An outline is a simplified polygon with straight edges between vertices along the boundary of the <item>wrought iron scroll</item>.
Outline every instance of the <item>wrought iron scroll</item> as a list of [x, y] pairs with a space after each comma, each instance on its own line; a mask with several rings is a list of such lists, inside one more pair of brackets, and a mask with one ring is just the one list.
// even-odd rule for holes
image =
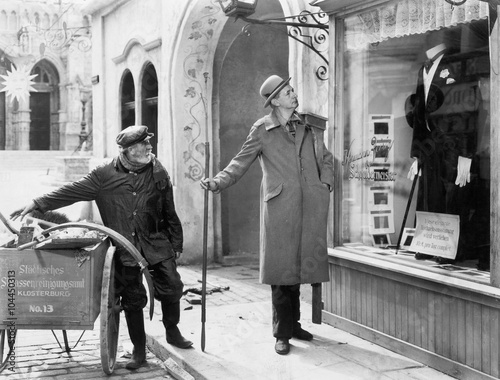
[[[319, 80], [328, 80], [328, 60], [326, 56], [328, 47], [329, 28], [328, 24], [329, 18], [325, 12], [314, 13], [304, 10], [298, 15], [275, 19], [255, 19], [243, 17], [238, 17], [249, 23], [243, 27], [242, 32], [248, 35], [250, 34], [248, 28], [250, 24], [284, 25], [288, 27], [288, 36], [302, 44], [316, 53], [325, 63], [321, 65], [316, 69], [316, 75]], [[292, 21], [286, 21], [286, 19], [292, 19]]]
[[[329, 32], [327, 27], [329, 18], [326, 13], [312, 13], [308, 11], [302, 11], [299, 15], [293, 16], [299, 24], [306, 24], [303, 26], [294, 25], [289, 27], [288, 32], [288, 36], [301, 43], [316, 53], [325, 63], [316, 68], [316, 74], [317, 78], [324, 81], [328, 79], [328, 68], [329, 62], [326, 56], [328, 47]], [[315, 24], [325, 27], [312, 28], [308, 25]]]

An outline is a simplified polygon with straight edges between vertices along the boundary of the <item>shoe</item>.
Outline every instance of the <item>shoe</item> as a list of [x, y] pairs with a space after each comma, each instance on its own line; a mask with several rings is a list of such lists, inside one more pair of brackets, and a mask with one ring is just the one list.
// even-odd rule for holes
[[290, 350], [290, 346], [289, 341], [288, 339], [278, 338], [276, 340], [275, 349], [276, 353], [281, 354], [279, 355], [284, 355], [288, 354]]
[[433, 257], [433, 256], [420, 253], [416, 253], [415, 255], [415, 259], [418, 260], [423, 260], [432, 259]]
[[309, 341], [313, 339], [313, 335], [307, 331], [301, 328], [300, 328], [293, 330], [293, 337], [300, 340]]
[[186, 349], [192, 346], [193, 344], [194, 343], [184, 338], [181, 334], [177, 326], [173, 327], [168, 328], [170, 329], [166, 329], [166, 338], [168, 343], [175, 346], [179, 348]]
[[135, 370], [139, 368], [145, 363], [146, 363], [146, 356], [145, 351], [141, 352], [139, 352], [134, 349], [133, 352], [132, 357], [130, 361], [126, 363], [125, 368], [131, 370]]

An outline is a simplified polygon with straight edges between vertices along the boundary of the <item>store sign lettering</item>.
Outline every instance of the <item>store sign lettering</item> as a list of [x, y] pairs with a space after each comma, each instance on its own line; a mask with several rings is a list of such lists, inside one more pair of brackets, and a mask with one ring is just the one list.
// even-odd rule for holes
[[[17, 275], [43, 275], [52, 276], [48, 278], [43, 277], [33, 276], [26, 278], [20, 278], [15, 280], [15, 286], [18, 296], [31, 297], [71, 297], [73, 289], [85, 289], [85, 278], [71, 280], [67, 280], [63, 278], [57, 278], [65, 273], [64, 267], [42, 266], [37, 264], [31, 265], [19, 265]], [[0, 289], [5, 289], [8, 285], [8, 278], [3, 276], [0, 280]]]
[[[387, 168], [375, 166], [376, 164], [388, 162], [389, 153], [393, 147], [394, 142], [390, 139], [382, 140], [378, 140], [374, 136], [371, 141], [372, 148], [358, 153], [351, 151], [355, 140], [351, 141], [349, 148], [344, 151], [344, 155], [342, 165], [349, 168], [349, 172], [348, 179], [368, 180], [377, 181], [395, 181], [397, 173], [389, 171]], [[358, 162], [363, 160], [363, 159], [367, 159], [365, 162]]]

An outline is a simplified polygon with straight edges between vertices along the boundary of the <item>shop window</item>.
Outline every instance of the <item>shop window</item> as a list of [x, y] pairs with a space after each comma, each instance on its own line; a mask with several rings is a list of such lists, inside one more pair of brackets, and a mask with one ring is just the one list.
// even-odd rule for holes
[[[339, 104], [343, 129], [341, 240], [343, 245], [376, 251], [373, 247], [399, 246], [401, 252], [431, 261], [437, 264], [470, 265], [485, 269], [489, 267], [490, 175], [490, 124], [489, 117], [490, 77], [488, 3], [470, 0], [465, 7], [451, 7], [442, 0], [420, 2], [402, 1], [363, 11], [342, 20], [342, 92]], [[419, 171], [411, 199], [413, 181], [407, 176], [417, 161]], [[423, 66], [427, 58], [435, 58], [428, 71]]]

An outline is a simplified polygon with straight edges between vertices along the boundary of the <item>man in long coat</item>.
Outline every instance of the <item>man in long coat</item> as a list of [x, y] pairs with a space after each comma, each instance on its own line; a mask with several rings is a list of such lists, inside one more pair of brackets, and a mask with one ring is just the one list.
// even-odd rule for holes
[[225, 168], [212, 179], [205, 178], [201, 180], [201, 187], [217, 193], [236, 183], [246, 172], [255, 160], [259, 159], [263, 173], [260, 195], [260, 282], [271, 285], [273, 312], [273, 334], [276, 339], [275, 351], [279, 354], [287, 354], [290, 349], [289, 339], [293, 337], [304, 340], [310, 340], [314, 337], [300, 326], [300, 284], [327, 282], [329, 278], [327, 260], [327, 219], [330, 195], [333, 184], [333, 156], [324, 145], [324, 130], [319, 127], [305, 124], [295, 110], [298, 105], [297, 95], [289, 84], [290, 78], [285, 80], [273, 74], [261, 85], [260, 94], [265, 100], [265, 107], [271, 105], [272, 111], [253, 125], [245, 142], [240, 151]]

